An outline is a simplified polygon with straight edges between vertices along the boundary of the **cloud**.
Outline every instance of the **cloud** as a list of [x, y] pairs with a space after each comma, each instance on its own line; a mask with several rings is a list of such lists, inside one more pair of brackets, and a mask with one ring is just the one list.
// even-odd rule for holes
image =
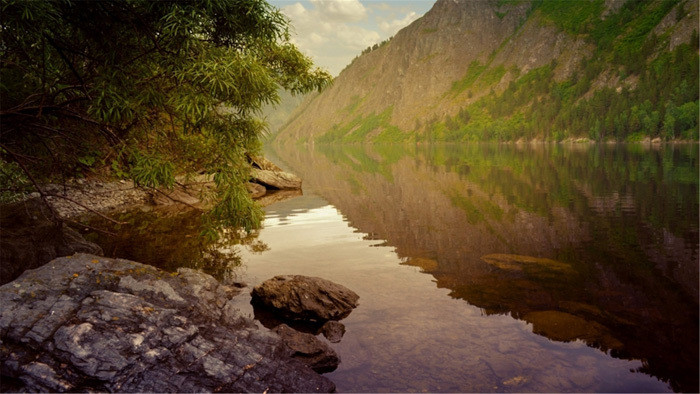
[[418, 19], [419, 15], [415, 12], [411, 11], [404, 17], [400, 19], [395, 19], [391, 21], [380, 21], [378, 25], [381, 30], [385, 33], [391, 35], [395, 34], [399, 30], [417, 19]]
[[388, 4], [384, 2], [380, 2], [382, 3], [374, 3], [370, 5], [370, 7], [380, 11], [388, 11], [392, 9], [392, 7]]
[[358, 1], [360, 0], [310, 0], [311, 4], [315, 7], [315, 11], [326, 20], [331, 20], [339, 22], [355, 22], [363, 20], [367, 15], [367, 11], [363, 4]]
[[415, 20], [429, 8], [434, 0], [393, 0], [389, 1], [365, 0], [270, 0], [272, 4], [277, 6], [290, 19], [292, 27], [292, 42], [303, 52], [312, 58], [314, 62], [336, 75], [356, 56], [364, 49], [392, 36], [399, 30]]
[[290, 18], [294, 31], [292, 42], [296, 44], [300, 50], [310, 56], [316, 63], [325, 67], [336, 76], [344, 66], [363, 49], [379, 41], [381, 37], [378, 32], [353, 23], [367, 19], [367, 10], [358, 0], [311, 0], [309, 9], [299, 2], [281, 8], [282, 12]]

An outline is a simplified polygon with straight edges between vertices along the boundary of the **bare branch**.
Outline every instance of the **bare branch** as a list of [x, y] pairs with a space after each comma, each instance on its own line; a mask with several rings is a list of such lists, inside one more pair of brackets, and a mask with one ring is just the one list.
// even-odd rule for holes
[[103, 233], [114, 237], [118, 236], [118, 234], [105, 230], [91, 226], [86, 224], [71, 220], [72, 219], [62, 219], [65, 221], [73, 224], [74, 225], [87, 228], [91, 230]]

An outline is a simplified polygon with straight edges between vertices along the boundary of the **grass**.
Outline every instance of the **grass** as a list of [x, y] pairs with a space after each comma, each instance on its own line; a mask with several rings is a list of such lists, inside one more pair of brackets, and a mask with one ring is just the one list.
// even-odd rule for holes
[[[362, 115], [357, 116], [350, 122], [344, 125], [334, 125], [333, 128], [316, 139], [317, 143], [334, 143], [338, 142], [347, 143], [355, 143], [367, 141], [367, 136], [371, 133], [379, 129], [385, 130], [392, 127], [389, 123], [393, 109], [392, 105], [379, 114], [374, 112], [364, 118]], [[387, 133], [396, 134], [398, 130], [391, 130]], [[389, 134], [384, 137], [388, 138]]]
[[469, 66], [465, 75], [459, 80], [453, 83], [450, 92], [452, 95], [456, 95], [460, 93], [473, 86], [476, 81], [487, 68], [487, 66], [481, 64], [478, 60], [474, 60], [476, 61], [471, 62]]

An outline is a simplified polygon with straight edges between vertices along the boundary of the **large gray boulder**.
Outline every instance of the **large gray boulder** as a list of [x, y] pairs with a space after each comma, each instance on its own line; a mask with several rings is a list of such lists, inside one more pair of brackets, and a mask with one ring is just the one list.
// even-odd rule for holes
[[212, 277], [198, 271], [182, 268], [176, 273], [168, 273], [149, 266], [125, 260], [80, 254], [56, 259], [37, 269], [28, 271], [14, 281], [0, 287], [0, 370], [2, 391], [42, 391], [197, 392], [202, 391], [245, 392], [283, 391], [302, 392], [333, 391], [335, 387], [331, 381], [319, 375], [303, 363], [290, 357], [290, 351], [276, 334], [256, 327], [255, 323], [236, 310], [232, 299], [240, 290], [219, 283]]
[[321, 278], [298, 275], [287, 275], [285, 276], [277, 276], [254, 287], [252, 291], [252, 302], [262, 306], [287, 319], [317, 321], [339, 320], [347, 316], [358, 304], [359, 295], [342, 285]]

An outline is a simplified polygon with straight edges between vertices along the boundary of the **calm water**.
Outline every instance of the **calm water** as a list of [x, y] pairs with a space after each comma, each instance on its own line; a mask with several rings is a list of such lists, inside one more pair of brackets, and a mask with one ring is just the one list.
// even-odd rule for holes
[[[180, 265], [199, 267], [226, 281], [245, 281], [250, 287], [277, 274], [302, 274], [323, 277], [345, 285], [360, 294], [360, 306], [342, 321], [348, 329], [341, 343], [332, 345], [343, 359], [339, 369], [326, 375], [343, 391], [489, 392], [494, 391], [591, 391], [618, 392], [698, 391], [698, 145], [658, 148], [614, 146], [537, 147], [471, 145], [415, 147], [324, 147], [270, 151], [268, 155], [304, 178], [304, 195], [268, 206], [264, 229], [244, 240], [206, 246], [197, 237], [197, 216], [147, 212], [131, 218], [137, 228], [126, 228], [122, 240], [100, 240], [106, 251], [171, 269]], [[254, 316], [247, 295], [239, 299], [241, 309]]]

